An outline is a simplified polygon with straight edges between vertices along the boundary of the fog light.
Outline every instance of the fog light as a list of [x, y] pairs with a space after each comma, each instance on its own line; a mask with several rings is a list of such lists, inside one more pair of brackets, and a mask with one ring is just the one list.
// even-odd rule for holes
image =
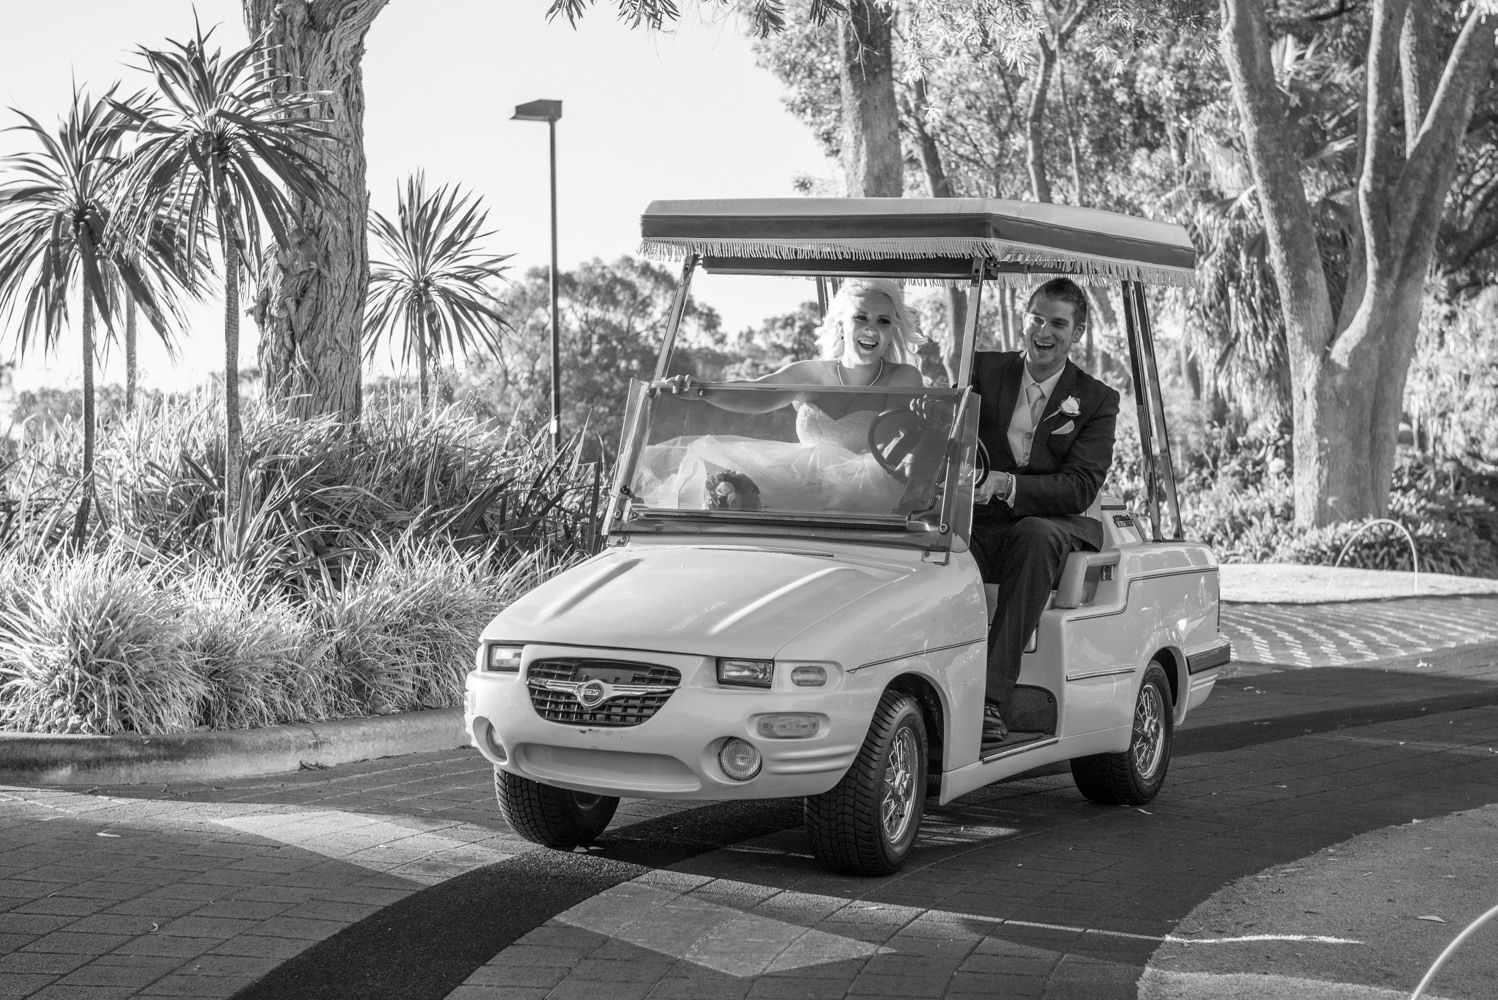
[[737, 781], [748, 781], [758, 774], [762, 765], [762, 756], [754, 746], [746, 741], [736, 738], [729, 738], [719, 751], [718, 758], [721, 769], [730, 778]]
[[759, 719], [756, 727], [760, 736], [768, 738], [789, 739], [797, 739], [813, 737], [819, 730], [819, 720], [817, 716], [804, 714], [765, 715]]
[[492, 724], [486, 718], [477, 720], [481, 725], [481, 734], [484, 745], [496, 761], [501, 762], [507, 761], [507, 752], [501, 743], [496, 738]]

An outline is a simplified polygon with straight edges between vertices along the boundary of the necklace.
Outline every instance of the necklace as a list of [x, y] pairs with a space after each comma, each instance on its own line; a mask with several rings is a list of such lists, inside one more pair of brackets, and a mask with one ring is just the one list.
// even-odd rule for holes
[[[843, 365], [841, 361], [836, 362], [835, 370], [840, 384], [846, 386], [847, 384], [843, 376]], [[881, 357], [878, 367], [874, 376], [869, 383], [862, 385], [871, 386], [876, 383], [882, 374], [883, 362]]]

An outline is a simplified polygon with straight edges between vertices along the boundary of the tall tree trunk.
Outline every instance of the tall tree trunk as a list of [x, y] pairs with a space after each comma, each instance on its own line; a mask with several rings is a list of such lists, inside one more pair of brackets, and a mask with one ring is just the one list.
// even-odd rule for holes
[[426, 339], [427, 332], [424, 319], [421, 319], [417, 348], [419, 375], [419, 398], [421, 410], [425, 413], [429, 410], [429, 372], [428, 345]]
[[242, 0], [245, 23], [252, 38], [268, 31], [274, 65], [302, 89], [326, 93], [324, 113], [333, 120], [329, 128], [340, 141], [335, 147], [313, 150], [330, 174], [330, 189], [339, 195], [320, 208], [302, 199], [293, 199], [297, 220], [292, 246], [280, 246], [267, 256], [252, 314], [261, 330], [260, 357], [268, 400], [280, 401], [293, 415], [335, 414], [349, 423], [358, 420], [362, 405], [360, 336], [368, 275], [366, 224], [368, 204], [363, 128], [362, 59], [366, 32], [389, 0], [320, 0], [288, 3], [283, 0]]
[[[228, 236], [224, 241], [225, 271], [224, 377], [225, 459], [225, 513], [227, 518], [237, 518], [240, 492], [241, 436], [238, 371], [240, 324], [239, 312], [240, 254], [234, 239]], [[221, 218], [220, 232], [231, 233]]]
[[125, 301], [125, 350], [126, 372], [125, 407], [127, 414], [134, 412], [138, 390], [137, 331], [137, 317], [135, 299], [127, 289], [123, 294]]
[[[1433, 252], [1437, 228], [1478, 87], [1484, 85], [1494, 51], [1494, 18], [1471, 13], [1440, 74], [1420, 18], [1437, 15], [1410, 0], [1375, 0], [1368, 53], [1365, 147], [1357, 189], [1364, 254], [1342, 302], [1340, 323], [1334, 315], [1295, 153], [1297, 139], [1275, 81], [1270, 53], [1272, 42], [1262, 0], [1222, 0], [1224, 17], [1221, 39], [1266, 224], [1271, 263], [1287, 328], [1294, 424], [1296, 523], [1305, 527], [1386, 514], [1404, 387], [1417, 333], [1423, 279]], [[1400, 56], [1424, 62], [1405, 71], [1400, 88]], [[1396, 121], [1407, 115], [1405, 140], [1399, 141]]]
[[1044, 152], [1046, 106], [1050, 81], [1061, 53], [1074, 33], [1088, 14], [1092, 0], [1033, 0], [1036, 11], [1043, 23], [1036, 36], [1037, 66], [1026, 109], [1025, 125], [1027, 165], [1034, 199], [1043, 202], [1052, 202], [1052, 192]]
[[[925, 126], [928, 105], [925, 78], [917, 78], [912, 85], [912, 100], [908, 116], [927, 179], [932, 198], [949, 198], [957, 196], [951, 180], [944, 168], [938, 143]], [[947, 317], [948, 339], [943, 360], [949, 385], [954, 385], [960, 365], [959, 348], [967, 314], [967, 294], [964, 288], [950, 285], [947, 289]]]
[[1036, 37], [1037, 59], [1037, 71], [1032, 83], [1025, 117], [1026, 161], [1031, 183], [1031, 193], [1035, 201], [1048, 203], [1052, 201], [1052, 193], [1044, 153], [1044, 118], [1049, 83], [1056, 61], [1056, 53], [1048, 37], [1042, 33]]
[[91, 506], [95, 495], [94, 472], [96, 433], [95, 389], [93, 365], [94, 355], [95, 320], [93, 296], [86, 289], [83, 295], [82, 348], [82, 394], [83, 426], [82, 491], [73, 531], [75, 543], [81, 545], [85, 537]]
[[849, 0], [847, 18], [838, 20], [842, 106], [842, 157], [847, 193], [849, 197], [900, 197], [903, 193], [903, 167], [898, 134], [893, 62], [893, 11], [876, 0]]
[[1066, 81], [1064, 61], [1057, 60], [1057, 76], [1064, 119], [1066, 124], [1066, 135], [1070, 160], [1071, 177], [1073, 192], [1073, 205], [1086, 205], [1081, 158], [1080, 144], [1078, 140], [1076, 117], [1071, 103]]

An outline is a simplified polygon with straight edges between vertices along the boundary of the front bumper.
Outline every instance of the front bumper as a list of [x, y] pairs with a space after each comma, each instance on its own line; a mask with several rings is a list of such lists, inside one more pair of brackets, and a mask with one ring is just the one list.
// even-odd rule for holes
[[[765, 689], [719, 685], [713, 658], [678, 654], [528, 645], [519, 672], [471, 671], [466, 680], [465, 729], [472, 744], [498, 768], [545, 784], [586, 793], [626, 797], [681, 799], [769, 798], [820, 794], [834, 787], [849, 768], [863, 743], [879, 692], [834, 666], [824, 687], [794, 687], [786, 664], [777, 664], [773, 687]], [[636, 725], [614, 726], [551, 721], [537, 712], [527, 681], [531, 663], [554, 656], [646, 662], [679, 670], [681, 682], [654, 714]], [[763, 762], [758, 774], [745, 782], [729, 778], [717, 760], [720, 749], [733, 737], [748, 742], [760, 752]], [[817, 733], [803, 738], [771, 738], [759, 732], [761, 718], [778, 715], [816, 718]]]

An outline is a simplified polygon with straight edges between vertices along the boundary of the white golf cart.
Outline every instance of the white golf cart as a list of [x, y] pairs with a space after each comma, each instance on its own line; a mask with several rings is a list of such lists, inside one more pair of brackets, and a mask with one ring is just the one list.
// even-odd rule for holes
[[[1183, 540], [1143, 284], [1189, 282], [1196, 253], [1181, 227], [1094, 210], [993, 200], [808, 199], [655, 202], [642, 217], [646, 253], [683, 260], [682, 278], [653, 380], [633, 382], [602, 552], [517, 599], [484, 629], [466, 691], [465, 724], [472, 743], [494, 766], [499, 809], [516, 833], [563, 851], [589, 844], [605, 829], [621, 796], [695, 800], [802, 796], [811, 849], [833, 871], [871, 875], [893, 873], [913, 848], [928, 796], [940, 803], [1038, 766], [1069, 760], [1080, 793], [1097, 802], [1139, 804], [1152, 800], [1167, 774], [1174, 727], [1208, 696], [1230, 649], [1220, 633], [1218, 565], [1207, 547]], [[1022, 664], [1009, 740], [985, 751], [980, 741], [988, 625], [996, 597], [982, 582], [969, 548], [974, 485], [985, 472], [977, 443], [977, 399], [967, 388], [985, 288], [1032, 285], [1057, 274], [1115, 288], [1126, 329], [1148, 500], [1135, 511], [1104, 494], [1091, 510], [1106, 530], [1102, 551], [1070, 555]], [[747, 415], [681, 393], [679, 332], [690, 283], [696, 275], [790, 277], [824, 296], [839, 278], [876, 276], [965, 289], [967, 307], [954, 388], [787, 387], [784, 391], [883, 395], [860, 456], [859, 489], [798, 443], [792, 407]], [[751, 482], [723, 454], [774, 466], [775, 488]], [[702, 385], [714, 395], [766, 391], [720, 380]]]

